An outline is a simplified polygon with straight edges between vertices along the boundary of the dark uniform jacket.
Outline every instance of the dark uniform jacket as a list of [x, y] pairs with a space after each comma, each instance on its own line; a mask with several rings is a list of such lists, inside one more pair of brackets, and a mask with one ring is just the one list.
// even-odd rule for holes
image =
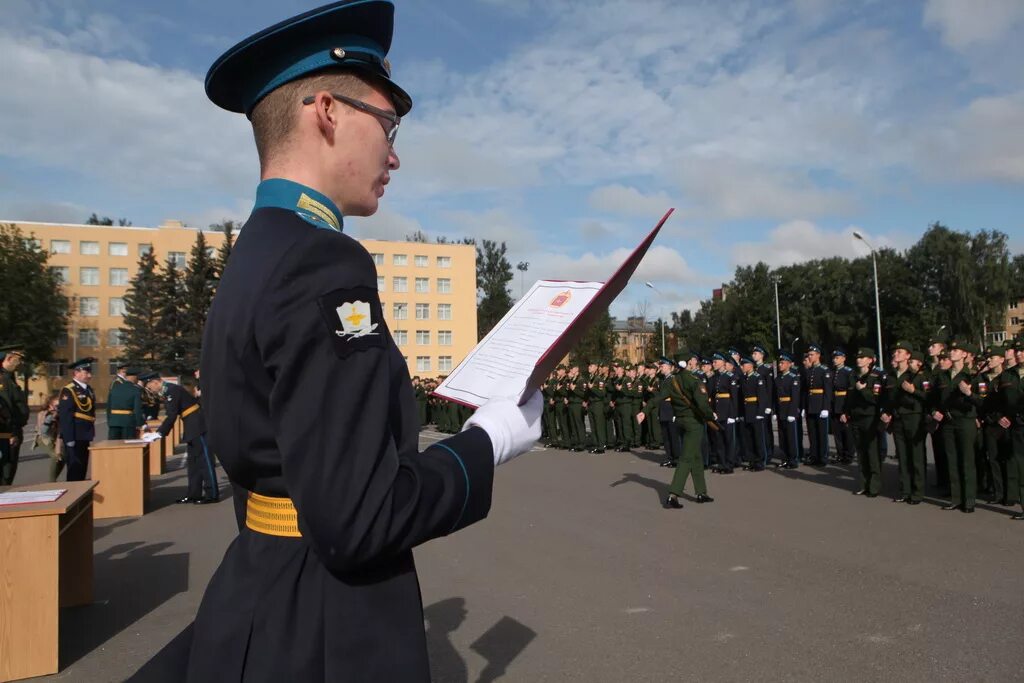
[[66, 443], [82, 441], [92, 442], [95, 436], [95, 395], [91, 387], [87, 385], [84, 387], [73, 380], [60, 390], [58, 406], [58, 420], [61, 439]]
[[[897, 417], [904, 415], [913, 415], [922, 413], [927, 405], [931, 402], [932, 397], [930, 379], [919, 373], [915, 373], [909, 369], [898, 375], [896, 370], [891, 371], [884, 379], [884, 397], [882, 403], [881, 412]], [[907, 392], [902, 387], [904, 380], [914, 385], [915, 392]]]
[[775, 382], [775, 403], [777, 415], [782, 419], [790, 417], [799, 418], [800, 416], [802, 393], [801, 388], [800, 375], [791, 368], [789, 371], [779, 376]]
[[201, 367], [203, 400], [210, 444], [236, 488], [276, 498], [289, 497], [297, 510], [299, 539], [256, 532], [243, 524], [244, 506], [239, 506], [239, 531], [208, 587], [195, 622], [189, 673], [192, 681], [268, 681], [428, 681], [429, 673], [421, 597], [411, 549], [485, 518], [490, 508], [494, 464], [490, 438], [475, 427], [419, 451], [415, 398], [406, 363], [383, 319], [372, 258], [356, 240], [334, 229], [317, 226], [285, 205], [284, 195], [261, 205], [264, 187], [271, 183], [302, 188], [302, 197], [329, 202], [322, 194], [284, 180], [261, 182], [256, 209], [245, 224], [220, 283], [205, 326]]
[[851, 382], [847, 397], [843, 404], [844, 413], [852, 420], [866, 420], [878, 417], [880, 404], [883, 398], [884, 377], [876, 370], [872, 369], [863, 375], [855, 376], [851, 373]]
[[661, 406], [667, 406], [676, 422], [681, 423], [686, 427], [695, 428], [712, 419], [712, 413], [705, 386], [702, 381], [689, 372], [683, 371], [669, 375], [663, 379], [658, 392], [651, 400]]
[[746, 422], [752, 422], [759, 418], [764, 419], [766, 410], [771, 410], [772, 403], [769, 389], [762, 375], [755, 371], [743, 376], [740, 381], [742, 401], [740, 415]]
[[28, 407], [27, 394], [18, 383], [12, 373], [0, 368], [0, 401], [7, 407], [3, 410], [9, 414], [10, 427], [0, 428], [4, 432], [10, 432], [19, 435], [28, 420], [30, 412]]
[[188, 442], [206, 434], [205, 419], [198, 400], [192, 393], [177, 384], [164, 383], [164, 392], [165, 418], [158, 429], [159, 433], [165, 437], [171, 432], [177, 419], [181, 417], [183, 424], [183, 441]]
[[718, 421], [738, 418], [738, 403], [739, 391], [737, 377], [731, 372], [715, 372], [708, 387], [708, 391], [712, 398], [711, 404]]
[[846, 365], [833, 369], [833, 393], [832, 412], [838, 416], [847, 412], [846, 407], [846, 401], [855, 381], [855, 374], [853, 368]]
[[807, 418], [818, 417], [822, 411], [831, 410], [833, 395], [832, 373], [824, 365], [816, 364], [807, 370], [806, 401], [805, 408]]

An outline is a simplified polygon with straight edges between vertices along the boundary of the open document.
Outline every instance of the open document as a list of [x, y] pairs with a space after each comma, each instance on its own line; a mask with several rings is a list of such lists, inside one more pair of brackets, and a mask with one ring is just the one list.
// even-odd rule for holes
[[475, 408], [494, 396], [526, 398], [544, 382], [554, 368], [579, 341], [588, 329], [606, 310], [624, 288], [663, 225], [672, 213], [671, 208], [606, 283], [543, 280], [537, 282], [526, 293], [432, 393]]

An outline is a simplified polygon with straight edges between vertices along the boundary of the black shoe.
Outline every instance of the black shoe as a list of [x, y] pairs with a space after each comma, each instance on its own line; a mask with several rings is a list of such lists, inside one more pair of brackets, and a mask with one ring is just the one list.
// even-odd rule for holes
[[860, 495], [865, 495], [868, 493], [866, 489], [863, 489], [853, 492], [853, 495], [862, 496]]
[[909, 497], [900, 497], [892, 499], [892, 502], [897, 503], [907, 503], [911, 500], [910, 499]]
[[799, 463], [791, 462], [784, 464], [785, 469], [798, 469], [799, 465]]
[[963, 509], [964, 514], [965, 513], [974, 513], [976, 509], [972, 506], [973, 507], [967, 507]]
[[605, 449], [601, 448], [599, 448], [591, 450], [591, 453], [596, 454], [601, 454], [605, 453]]
[[1024, 512], [1019, 512], [1021, 513], [1015, 513], [1015, 514], [1011, 516], [1011, 519], [1015, 521], [1024, 521]]
[[735, 473], [733, 468], [729, 468], [720, 470], [721, 475], [722, 474], [731, 474]]
[[864, 493], [865, 497], [870, 498], [874, 498], [878, 497], [879, 494], [871, 493]]
[[192, 502], [193, 504], [200, 505], [210, 504], [218, 502], [218, 498], [208, 497], [204, 497], [199, 499], [193, 499]]
[[678, 509], [682, 509], [683, 505], [674, 494], [669, 494], [666, 499], [665, 504], [666, 508]]
[[713, 498], [706, 494], [698, 494], [696, 498], [697, 503], [708, 503], [715, 502]]
[[184, 497], [176, 500], [175, 503], [178, 504], [182, 504], [193, 503], [195, 499], [194, 499], [190, 497], [186, 496]]
[[961, 508], [961, 506], [957, 504], [949, 503], [942, 506], [941, 509], [947, 511], [957, 510]]
[[673, 468], [677, 467], [677, 461], [673, 460], [667, 460], [660, 463], [660, 467], [669, 468]]
[[908, 505], [918, 505], [923, 501], [919, 500], [915, 500], [911, 499], [912, 500], [907, 500]]

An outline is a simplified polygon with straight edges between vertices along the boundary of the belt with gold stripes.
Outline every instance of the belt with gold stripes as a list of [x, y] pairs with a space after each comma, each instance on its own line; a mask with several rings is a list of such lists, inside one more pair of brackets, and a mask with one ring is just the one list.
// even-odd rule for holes
[[186, 417], [194, 413], [199, 410], [199, 404], [194, 404], [182, 412], [181, 415], [182, 418]]
[[792, 399], [792, 397], [780, 397], [779, 400], [781, 402], [790, 402]]
[[272, 497], [250, 492], [247, 500], [246, 519], [246, 525], [249, 529], [267, 535], [296, 538], [301, 537], [297, 522], [297, 512], [290, 498]]
[[91, 422], [94, 422], [96, 418], [87, 414], [79, 412], [75, 412], [73, 417], [80, 419]]
[[115, 415], [129, 415], [133, 414], [133, 411], [129, 410], [116, 409], [112, 409], [110, 412]]
[[748, 397], [744, 399], [745, 402], [752, 403], [756, 403], [758, 399], [757, 399], [756, 395], [755, 397]]
[[730, 398], [732, 394], [728, 393], [716, 393], [715, 396], [717, 398]]
[[0, 433], [0, 439], [8, 439], [13, 438], [13, 433]]
[[824, 393], [824, 389], [810, 389], [809, 392], [811, 394], [822, 394]]
[[845, 391], [836, 391], [834, 395], [837, 396], [845, 396], [847, 395], [847, 391], [843, 390]]

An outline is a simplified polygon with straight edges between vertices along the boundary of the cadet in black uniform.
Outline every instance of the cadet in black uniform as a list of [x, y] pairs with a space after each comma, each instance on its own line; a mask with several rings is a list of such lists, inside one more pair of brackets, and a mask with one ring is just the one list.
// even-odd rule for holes
[[61, 389], [58, 405], [58, 419], [60, 435], [65, 444], [65, 460], [67, 464], [67, 481], [84, 481], [88, 472], [89, 446], [95, 435], [95, 409], [96, 397], [88, 383], [92, 376], [92, 364], [97, 359], [89, 357], [77, 360], [68, 366], [72, 373], [72, 381]]
[[831, 421], [836, 449], [836, 461], [843, 464], [850, 464], [854, 458], [854, 440], [848, 422], [838, 419], [846, 413], [845, 406], [848, 394], [852, 388], [854, 372], [852, 368], [846, 364], [846, 355], [845, 350], [838, 348], [833, 351], [833, 397], [831, 413], [834, 417]]
[[727, 353], [717, 352], [712, 355], [714, 375], [708, 387], [708, 392], [716, 423], [720, 428], [709, 434], [712, 448], [716, 456], [717, 466], [712, 468], [723, 474], [732, 474], [736, 465], [736, 424], [738, 397], [738, 382], [726, 363]]
[[392, 339], [381, 310], [373, 261], [363, 246], [343, 232], [343, 215], [372, 215], [399, 160], [393, 147], [400, 118], [412, 108], [409, 96], [391, 80], [386, 56], [392, 41], [393, 5], [383, 0], [345, 1], [312, 10], [246, 39], [219, 58], [206, 76], [206, 90], [213, 103], [251, 118], [262, 169], [254, 210], [241, 230], [205, 323], [202, 360], [202, 393], [210, 444], [238, 492], [239, 532], [209, 584], [196, 618], [187, 679], [191, 681], [426, 681], [430, 679], [421, 597], [411, 549], [485, 518], [490, 507], [494, 467], [531, 447], [540, 435], [542, 400], [537, 391], [520, 407], [511, 399], [491, 400], [479, 408], [459, 434], [418, 451], [418, 412], [406, 362]]
[[765, 431], [769, 461], [775, 456], [775, 438], [770, 416], [775, 409], [774, 402], [775, 389], [774, 385], [775, 375], [773, 366], [769, 363], [765, 362], [768, 354], [763, 346], [756, 345], [751, 348], [751, 357], [754, 362], [755, 370], [764, 380], [770, 399], [769, 413], [765, 421]]
[[751, 358], [741, 358], [742, 377], [739, 381], [742, 400], [739, 413], [742, 418], [747, 461], [746, 469], [753, 471], [763, 471], [769, 462], [765, 424], [771, 413], [771, 397], [763, 376], [757, 372], [754, 362]]
[[820, 364], [821, 348], [815, 344], [810, 344], [807, 351], [810, 366], [807, 371], [807, 378], [805, 411], [809, 437], [809, 446], [808, 461], [819, 466], [826, 466], [829, 461], [828, 453], [829, 449], [828, 443], [830, 412], [833, 397], [832, 374], [829, 369]]
[[792, 357], [788, 352], [780, 351], [778, 355], [778, 376], [775, 381], [775, 406], [778, 429], [784, 457], [782, 466], [791, 469], [797, 468], [800, 462], [799, 429], [802, 396], [800, 376], [793, 367], [794, 362]]

